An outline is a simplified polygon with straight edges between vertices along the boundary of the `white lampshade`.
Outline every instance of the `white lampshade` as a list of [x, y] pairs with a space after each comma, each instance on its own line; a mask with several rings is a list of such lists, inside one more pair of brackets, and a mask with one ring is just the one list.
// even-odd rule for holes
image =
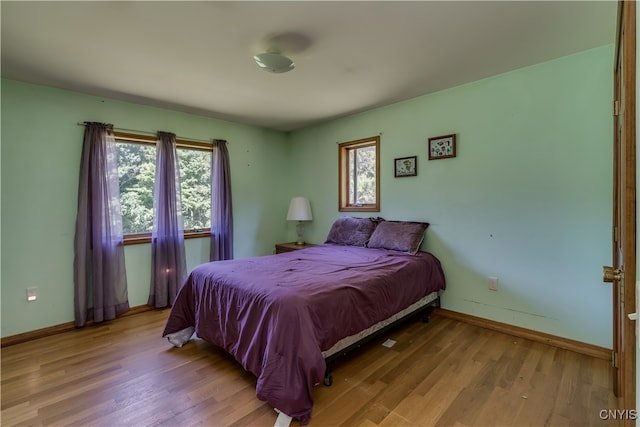
[[291, 199], [291, 200], [287, 216], [287, 220], [308, 221], [312, 221], [312, 215], [309, 200], [304, 197], [295, 197]]

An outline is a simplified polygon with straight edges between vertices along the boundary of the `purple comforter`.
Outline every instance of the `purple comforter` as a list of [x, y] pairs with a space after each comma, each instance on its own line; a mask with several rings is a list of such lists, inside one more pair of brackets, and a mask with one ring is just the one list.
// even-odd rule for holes
[[323, 379], [326, 367], [321, 352], [327, 350], [344, 337], [355, 334], [405, 308], [431, 292], [445, 288], [445, 279], [439, 261], [430, 253], [420, 252], [413, 256], [398, 252], [349, 246], [322, 245], [277, 255], [207, 263], [195, 268], [179, 291], [162, 336], [193, 326], [198, 336], [226, 350], [247, 370], [257, 377], [256, 393], [258, 398], [305, 424], [309, 421], [313, 403], [312, 388]]

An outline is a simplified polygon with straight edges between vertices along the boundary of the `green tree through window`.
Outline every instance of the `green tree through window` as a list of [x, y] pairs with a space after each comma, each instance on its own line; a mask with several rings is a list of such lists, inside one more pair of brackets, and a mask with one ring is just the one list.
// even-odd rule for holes
[[339, 165], [339, 211], [351, 211], [376, 212], [380, 210], [379, 157], [380, 136], [377, 136], [339, 144], [339, 153], [338, 157]]
[[155, 174], [155, 146], [132, 143], [117, 142], [116, 146], [118, 157], [118, 169], [123, 228], [123, 234], [135, 234], [152, 232], [153, 223], [153, 197]]
[[[118, 157], [118, 168], [124, 237], [138, 235], [151, 233], [153, 225], [153, 197], [155, 177], [155, 164], [156, 154], [154, 138], [139, 135], [139, 139], [119, 136], [116, 132], [116, 146]], [[205, 146], [191, 147], [178, 144], [177, 152], [181, 181], [181, 203], [185, 231], [205, 231], [210, 228], [211, 182], [211, 149]]]
[[211, 200], [211, 152], [180, 148], [177, 150], [181, 180], [182, 204], [182, 211], [184, 224], [184, 228], [188, 230], [210, 228]]
[[368, 146], [360, 148], [349, 150], [349, 203], [355, 206], [376, 204], [376, 146]]

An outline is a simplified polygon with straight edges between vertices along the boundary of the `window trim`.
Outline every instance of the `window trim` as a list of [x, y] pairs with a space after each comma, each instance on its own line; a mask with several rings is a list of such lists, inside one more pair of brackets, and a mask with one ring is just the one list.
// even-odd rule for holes
[[[124, 246], [131, 245], [151, 243], [152, 239], [152, 233], [139, 233], [135, 234], [128, 234], [124, 235]], [[210, 228], [203, 228], [205, 229], [189, 230], [184, 230], [184, 240], [209, 237], [211, 237]]]
[[[157, 138], [155, 135], [146, 135], [130, 133], [126, 132], [114, 131], [114, 138], [116, 142], [123, 142], [156, 146]], [[179, 148], [203, 151], [207, 151], [213, 153], [213, 144], [182, 139], [176, 139], [176, 147]], [[131, 245], [152, 243], [152, 232], [142, 233], [124, 234], [124, 245]], [[190, 229], [184, 230], [184, 239], [202, 238], [211, 236], [211, 228], [203, 228], [201, 229]]]
[[[121, 141], [131, 143], [136, 143], [152, 145], [156, 146], [157, 136], [136, 134], [116, 131], [114, 131], [114, 138], [116, 142]], [[176, 139], [176, 144], [177, 148], [183, 148], [204, 151], [213, 152], [213, 144], [204, 142], [181, 139]]]
[[[357, 140], [339, 143], [338, 148], [339, 153], [338, 158], [338, 183], [339, 187], [338, 192], [339, 196], [338, 205], [340, 212], [380, 212], [380, 155], [379, 151], [380, 143], [380, 136], [374, 136]], [[376, 184], [375, 199], [375, 203], [371, 204], [355, 205], [350, 203], [349, 198], [349, 166], [348, 162], [350, 150], [360, 148], [369, 147], [374, 145], [376, 156], [376, 176], [375, 180]]]

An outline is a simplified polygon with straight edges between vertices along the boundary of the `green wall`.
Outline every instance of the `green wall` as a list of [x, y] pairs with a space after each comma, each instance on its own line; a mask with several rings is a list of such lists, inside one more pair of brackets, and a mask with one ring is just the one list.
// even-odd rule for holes
[[[116, 127], [147, 131], [162, 130], [174, 132], [181, 137], [201, 139], [226, 138], [230, 152], [234, 209], [236, 258], [272, 253], [274, 245], [287, 233], [286, 211], [291, 194], [286, 190], [288, 183], [281, 171], [286, 170], [289, 149], [286, 136], [282, 133], [203, 117], [96, 97], [8, 80], [2, 80], [1, 181], [2, 224], [1, 261], [1, 332], [3, 337], [68, 322], [73, 320], [73, 252], [79, 167], [84, 129], [76, 123], [86, 121], [112, 122]], [[125, 247], [130, 306], [146, 305], [150, 278], [150, 244]], [[186, 240], [187, 268], [208, 261], [209, 254], [209, 238]], [[39, 297], [37, 302], [26, 303], [26, 287], [38, 287]]]
[[[2, 337], [73, 320], [73, 241], [82, 128], [75, 123], [87, 120], [110, 122], [121, 128], [173, 131], [180, 136], [202, 139], [227, 138], [232, 162], [236, 258], [272, 253], [274, 242], [294, 240], [295, 228], [285, 220], [289, 198], [299, 194], [310, 198], [314, 219], [306, 228], [306, 241], [322, 242], [337, 215], [337, 143], [381, 134], [381, 216], [389, 219], [430, 221], [423, 248], [436, 254], [442, 261], [449, 282], [442, 301], [445, 308], [606, 347], [611, 347], [611, 289], [601, 283], [601, 266], [610, 262], [612, 124], [611, 113], [613, 46], [606, 46], [287, 134], [207, 118], [2, 79], [2, 150], [1, 154], [2, 256]], [[149, 283], [150, 245], [127, 246], [126, 258], [131, 306], [146, 304]], [[458, 134], [458, 157], [428, 162], [426, 138], [454, 133]], [[393, 178], [393, 158], [418, 155], [418, 177]], [[208, 239], [196, 239], [187, 241], [188, 268], [208, 260]], [[41, 298], [33, 304], [25, 301], [25, 288], [37, 285]], [[499, 292], [487, 290], [487, 276], [499, 277]]]
[[[315, 219], [306, 229], [306, 241], [322, 242], [337, 215], [337, 143], [381, 134], [381, 216], [387, 219], [429, 221], [424, 248], [441, 258], [449, 284], [441, 300], [444, 308], [606, 347], [612, 346], [611, 289], [601, 282], [601, 267], [611, 260], [612, 136], [611, 110], [613, 49], [610, 45], [555, 60], [294, 132], [291, 138], [294, 192], [309, 197]], [[428, 161], [427, 138], [456, 132], [458, 153], [457, 158]], [[393, 158], [418, 155], [418, 177], [393, 178]], [[487, 277], [499, 277], [499, 291], [488, 291]]]

